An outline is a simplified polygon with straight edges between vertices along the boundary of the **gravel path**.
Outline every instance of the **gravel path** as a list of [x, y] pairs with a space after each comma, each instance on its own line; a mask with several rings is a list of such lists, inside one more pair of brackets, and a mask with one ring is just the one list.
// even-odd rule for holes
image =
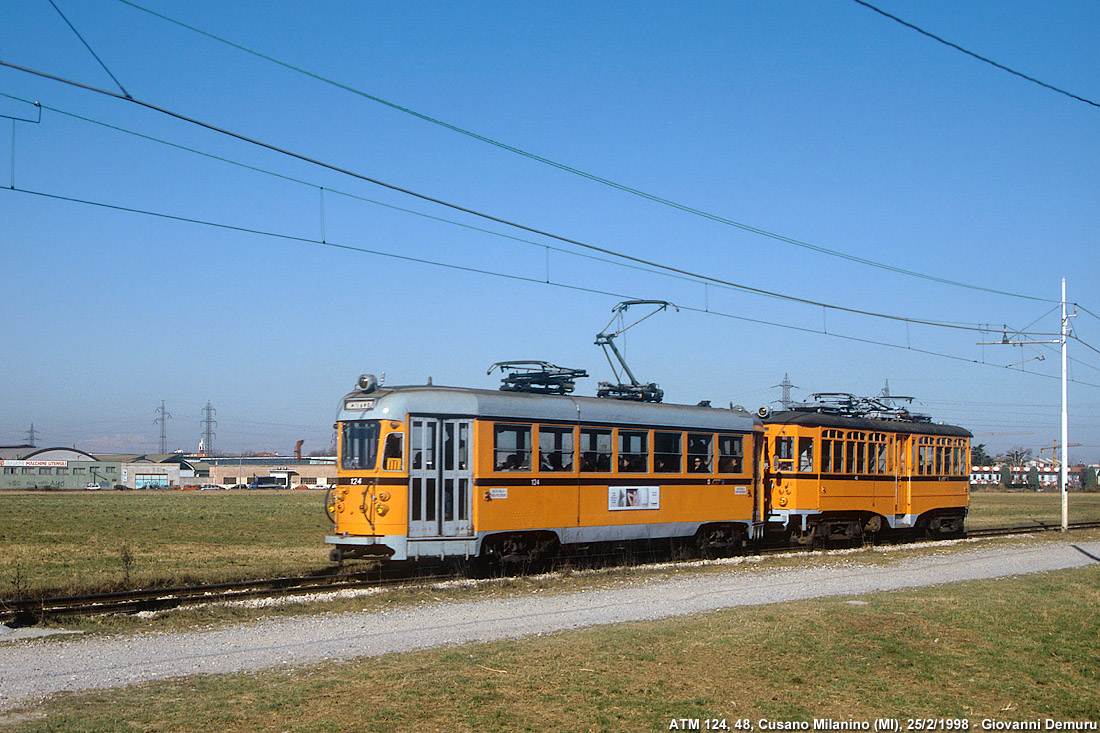
[[216, 630], [146, 634], [101, 638], [68, 637], [11, 641], [0, 635], [0, 711], [57, 692], [122, 686], [151, 680], [201, 673], [230, 673], [287, 665], [300, 665], [471, 642], [519, 637], [629, 620], [654, 619], [743, 605], [754, 605], [828, 596], [854, 594], [1079, 567], [1100, 563], [1100, 542], [1023, 542], [1013, 545], [981, 546], [955, 545], [924, 556], [895, 557], [863, 554], [843, 555], [824, 565], [763, 568], [734, 563], [719, 572], [617, 582], [611, 587], [559, 595], [526, 594], [508, 599], [430, 603], [386, 612], [350, 612], [288, 618], [272, 618]]

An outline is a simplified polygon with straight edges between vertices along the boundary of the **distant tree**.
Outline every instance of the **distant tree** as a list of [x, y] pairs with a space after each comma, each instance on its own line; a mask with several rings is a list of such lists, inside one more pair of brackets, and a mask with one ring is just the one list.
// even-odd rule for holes
[[1000, 474], [1000, 483], [1002, 487], [1007, 488], [1012, 486], [1013, 473], [1010, 466], [1007, 462], [1003, 462]]
[[1082, 490], [1093, 492], [1097, 491], [1100, 486], [1096, 469], [1090, 468], [1084, 468], [1081, 473]]
[[1031, 449], [1025, 449], [1021, 447], [1015, 447], [1005, 453], [1003, 457], [1004, 461], [1013, 466], [1021, 466], [1031, 459], [1032, 455]]
[[1027, 477], [1027, 487], [1033, 489], [1038, 489], [1040, 486], [1038, 468], [1033, 466], [1028, 472]]
[[985, 444], [971, 445], [971, 461], [972, 465], [981, 466], [989, 466], [994, 464], [994, 458], [987, 453]]

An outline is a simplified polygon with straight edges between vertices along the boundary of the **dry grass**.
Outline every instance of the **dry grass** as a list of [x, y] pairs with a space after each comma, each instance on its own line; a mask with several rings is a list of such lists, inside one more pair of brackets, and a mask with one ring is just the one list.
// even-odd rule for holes
[[824, 718], [866, 720], [881, 717], [966, 717], [974, 728], [980, 719], [1018, 720], [1039, 718], [1098, 720], [1100, 713], [1096, 659], [1100, 657], [1100, 572], [1094, 567], [1041, 575], [868, 595], [857, 606], [836, 598], [722, 611], [695, 617], [648, 622], [322, 666], [302, 670], [188, 678], [129, 689], [68, 696], [25, 710], [9, 730], [284, 731], [576, 731], [667, 730], [673, 718], [701, 718], [797, 720]]
[[[1014, 527], [1061, 526], [1061, 493], [1057, 491], [1033, 492], [983, 492], [972, 492], [968, 522], [968, 527], [977, 528], [1010, 526]], [[1068, 494], [1069, 521], [1100, 521], [1100, 493], [1083, 493], [1076, 492]]]
[[[323, 512], [321, 491], [196, 492], [167, 491], [163, 492], [0, 492], [0, 568], [0, 599], [81, 593], [122, 588], [223, 581], [267, 576], [304, 574], [329, 565], [323, 537], [331, 527]], [[1060, 496], [1055, 493], [978, 493], [972, 495], [970, 527], [1029, 526], [1060, 523]], [[1100, 494], [1071, 494], [1071, 520], [1100, 519]]]
[[224, 580], [303, 571], [327, 565], [327, 552], [322, 539], [330, 526], [323, 512], [321, 492], [306, 491], [258, 492], [163, 491], [159, 492], [0, 492], [0, 542], [6, 549], [0, 556], [0, 598], [115, 589], [126, 585], [141, 586]]

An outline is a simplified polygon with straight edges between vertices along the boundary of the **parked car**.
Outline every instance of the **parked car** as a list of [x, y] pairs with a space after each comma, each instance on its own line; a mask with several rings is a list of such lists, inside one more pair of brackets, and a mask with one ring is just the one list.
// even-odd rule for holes
[[98, 483], [93, 482], [86, 484], [86, 490], [99, 490], [103, 487]]

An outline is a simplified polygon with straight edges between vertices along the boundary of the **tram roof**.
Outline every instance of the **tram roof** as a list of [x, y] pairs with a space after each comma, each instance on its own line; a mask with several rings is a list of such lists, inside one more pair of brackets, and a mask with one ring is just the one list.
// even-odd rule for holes
[[[751, 432], [761, 421], [745, 410], [643, 402], [569, 395], [560, 396], [454, 387], [421, 385], [382, 387], [367, 393], [357, 390], [349, 393], [341, 400], [338, 420], [403, 419], [409, 414], [570, 423], [628, 425]], [[370, 409], [348, 409], [349, 402], [368, 402], [373, 399]]]
[[973, 437], [971, 432], [958, 426], [920, 422], [836, 415], [805, 411], [779, 411], [773, 413], [763, 421], [768, 425], [781, 424], [844, 429], [955, 437]]

